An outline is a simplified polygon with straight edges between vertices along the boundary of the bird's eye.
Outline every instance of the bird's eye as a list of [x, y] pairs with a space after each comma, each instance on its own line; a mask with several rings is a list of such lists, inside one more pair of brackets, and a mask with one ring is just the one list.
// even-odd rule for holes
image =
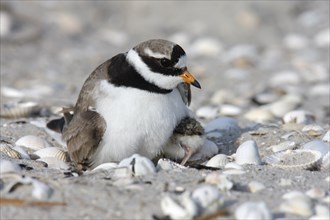
[[163, 57], [160, 61], [161, 65], [164, 67], [170, 67], [172, 65], [172, 61], [168, 59], [164, 58]]

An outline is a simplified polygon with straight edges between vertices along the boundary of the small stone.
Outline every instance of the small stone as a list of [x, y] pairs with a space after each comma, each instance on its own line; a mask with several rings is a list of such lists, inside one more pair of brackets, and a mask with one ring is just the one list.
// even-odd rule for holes
[[330, 41], [330, 29], [325, 29], [319, 32], [315, 35], [314, 40], [315, 44], [319, 47], [329, 47]]
[[236, 116], [240, 114], [241, 114], [242, 110], [240, 108], [233, 105], [230, 105], [226, 104], [228, 105], [223, 105], [220, 107], [219, 114], [225, 116]]
[[235, 210], [235, 218], [238, 220], [257, 220], [255, 219], [262, 220], [267, 220], [272, 219], [272, 215], [270, 210], [268, 209], [267, 205], [263, 202], [246, 202], [242, 204]]
[[296, 50], [303, 49], [307, 47], [309, 43], [308, 39], [302, 35], [296, 34], [288, 34], [284, 39], [284, 45], [289, 49]]
[[198, 109], [197, 109], [196, 113], [197, 117], [207, 119], [213, 119], [218, 116], [219, 112], [219, 109], [216, 107], [208, 106], [204, 106], [202, 107]]
[[248, 187], [250, 191], [250, 192], [255, 193], [259, 191], [261, 191], [265, 189], [267, 187], [263, 186], [265, 185], [261, 183], [256, 181], [251, 181], [248, 185]]

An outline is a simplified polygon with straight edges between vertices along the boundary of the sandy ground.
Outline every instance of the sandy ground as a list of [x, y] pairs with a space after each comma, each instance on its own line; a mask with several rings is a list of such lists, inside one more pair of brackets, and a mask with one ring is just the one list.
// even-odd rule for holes
[[[101, 63], [116, 54], [127, 50], [141, 41], [153, 38], [162, 38], [177, 41], [186, 51], [189, 57], [188, 66], [202, 84], [202, 90], [193, 89], [193, 101], [190, 109], [196, 112], [201, 106], [214, 106], [213, 95], [220, 90], [229, 93], [219, 104], [237, 105], [242, 112], [231, 116], [237, 120], [241, 128], [239, 136], [227, 134], [217, 142], [221, 153], [231, 154], [235, 152], [237, 147], [246, 140], [255, 139], [262, 157], [272, 153], [267, 147], [279, 143], [283, 135], [293, 132], [291, 139], [301, 146], [310, 140], [320, 140], [329, 128], [329, 44], [317, 39], [322, 30], [329, 30], [329, 1], [288, 1], [274, 2], [249, 1], [243, 2], [217, 1], [161, 1], [157, 2], [131, 1], [99, 1], [95, 2], [81, 1], [2, 1], [1, 5], [10, 6], [13, 25], [11, 31], [1, 30], [1, 104], [19, 100], [35, 101], [48, 108], [74, 104], [82, 84], [88, 75]], [[1, 154], [1, 158], [24, 164], [22, 174], [36, 178], [50, 185], [54, 190], [52, 196], [47, 200], [66, 204], [51, 207], [6, 205], [1, 205], [1, 219], [151, 219], [155, 216], [164, 216], [159, 203], [165, 194], [178, 195], [177, 188], [181, 187], [186, 191], [191, 191], [203, 184], [205, 176], [213, 171], [192, 169], [162, 171], [141, 177], [135, 177], [127, 182], [115, 180], [111, 171], [104, 171], [73, 178], [63, 171], [47, 168], [32, 160], [15, 160]], [[329, 170], [286, 170], [263, 165], [245, 165], [246, 174], [230, 175], [229, 179], [234, 183], [234, 188], [228, 192], [222, 192], [225, 199], [224, 209], [228, 211], [227, 219], [232, 219], [238, 206], [246, 201], [264, 201], [272, 212], [273, 218], [304, 219], [309, 217], [285, 213], [279, 210], [283, 194], [294, 190], [305, 192], [314, 187], [325, 191], [324, 198], [312, 199], [313, 207], [317, 205], [330, 206], [325, 198], [329, 198]], [[288, 77], [284, 81], [290, 81], [286, 91], [302, 94], [302, 101], [293, 109], [302, 109], [312, 112], [316, 119], [316, 123], [324, 129], [319, 136], [310, 136], [284, 126], [279, 116], [260, 124], [244, 118], [246, 112], [260, 107], [251, 101], [254, 96], [270, 88], [274, 76], [283, 71], [292, 71], [299, 74], [298, 81]], [[44, 138], [54, 145], [59, 144], [43, 130], [29, 123], [36, 120], [45, 121], [58, 116], [46, 113], [36, 118], [0, 119], [1, 139], [13, 143], [22, 136], [33, 134]], [[4, 192], [5, 186], [9, 183], [7, 179], [0, 179], [1, 198], [17, 198], [30, 201], [32, 185], [18, 186], [9, 193]], [[266, 188], [259, 193], [250, 193], [246, 186], [253, 180], [263, 183]], [[196, 46], [200, 39], [213, 39], [203, 49]], [[230, 54], [236, 45], [243, 58], [232, 58]], [[200, 118], [204, 125], [215, 118]], [[23, 94], [13, 95], [7, 88], [14, 89]], [[246, 53], [243, 45], [249, 45], [251, 49]], [[259, 129], [262, 134], [250, 133]]]

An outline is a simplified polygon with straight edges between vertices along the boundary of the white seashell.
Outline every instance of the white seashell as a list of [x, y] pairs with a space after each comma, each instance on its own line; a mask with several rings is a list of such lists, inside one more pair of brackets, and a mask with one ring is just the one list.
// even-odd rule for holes
[[273, 119], [274, 119], [274, 115], [271, 113], [270, 109], [265, 107], [266, 106], [261, 106], [263, 107], [256, 108], [251, 110], [244, 114], [244, 117], [249, 120], [252, 121], [260, 123], [269, 121]]
[[92, 171], [101, 170], [107, 170], [115, 168], [119, 165], [118, 164], [113, 162], [108, 162], [110, 163], [104, 163], [99, 165], [92, 170]]
[[282, 212], [294, 214], [299, 215], [304, 217], [308, 217], [312, 215], [313, 213], [313, 208], [311, 199], [303, 193], [301, 192], [300, 192], [295, 191], [284, 194], [282, 197], [285, 201], [281, 204], [279, 208]]
[[324, 197], [321, 201], [322, 202], [330, 204], [330, 195], [328, 195]]
[[325, 181], [330, 182], [330, 176], [329, 176], [325, 178]]
[[21, 168], [16, 163], [6, 160], [1, 159], [0, 162], [0, 173], [1, 175], [7, 173], [17, 173], [21, 171]]
[[21, 159], [31, 159], [31, 158], [27, 152], [20, 146], [15, 146], [14, 145], [13, 150], [17, 151], [20, 155]]
[[1, 107], [0, 116], [0, 117], [9, 118], [15, 118], [28, 117], [33, 116], [40, 113], [41, 109], [41, 108], [38, 103], [32, 102], [20, 102], [18, 103], [12, 103], [6, 104]]
[[24, 92], [21, 91], [10, 87], [2, 86], [0, 92], [1, 90], [1, 94], [5, 97], [14, 98], [23, 98], [25, 96]]
[[330, 29], [328, 28], [329, 29], [325, 29], [319, 32], [315, 35], [314, 40], [315, 44], [320, 47], [329, 47], [330, 41]]
[[276, 73], [271, 77], [268, 82], [271, 87], [276, 88], [280, 86], [288, 84], [293, 85], [298, 85], [301, 81], [301, 79], [298, 73], [297, 72], [289, 71], [284, 71]]
[[207, 119], [212, 119], [218, 116], [219, 112], [219, 109], [216, 107], [208, 106], [204, 106], [197, 109], [196, 114], [197, 117]]
[[310, 88], [309, 95], [313, 97], [323, 96], [325, 97], [329, 97], [330, 93], [330, 86], [327, 82], [327, 84], [318, 83], [320, 84], [317, 84]]
[[302, 131], [306, 133], [311, 136], [321, 136], [319, 135], [323, 134], [324, 130], [321, 126], [313, 124], [309, 124], [311, 125], [307, 125], [303, 127]]
[[219, 114], [225, 116], [235, 116], [240, 115], [242, 111], [241, 108], [238, 107], [233, 105], [225, 104], [223, 105], [221, 105], [221, 107], [219, 111]]
[[53, 193], [53, 189], [46, 184], [37, 180], [31, 178], [31, 182], [34, 188], [32, 192], [32, 196], [36, 198], [37, 199], [41, 200], [45, 200], [51, 197], [52, 193]]
[[48, 165], [47, 167], [52, 169], [67, 170], [70, 168], [68, 164], [64, 162], [64, 161], [54, 157], [42, 157], [44, 158], [40, 158], [35, 161], [40, 161], [44, 162]]
[[134, 174], [130, 168], [128, 167], [116, 167], [118, 168], [114, 168], [113, 178], [115, 179], [128, 178], [133, 177], [134, 175]]
[[162, 210], [164, 214], [169, 216], [170, 218], [174, 220], [189, 219], [194, 219], [192, 218], [198, 215], [198, 207], [194, 200], [191, 198], [190, 193], [186, 192], [182, 194], [181, 198], [178, 199], [180, 200], [175, 200], [170, 197], [170, 196], [166, 195], [162, 198], [160, 203], [161, 207]]
[[0, 152], [12, 158], [19, 159], [21, 158], [21, 154], [12, 148], [11, 145], [3, 142], [1, 143], [0, 144]]
[[156, 169], [152, 161], [149, 159], [138, 154], [133, 154], [131, 157], [123, 159], [118, 165], [118, 167], [129, 167], [134, 175], [136, 176], [140, 176], [148, 174], [155, 173], [156, 171]]
[[264, 106], [269, 109], [269, 110], [274, 116], [278, 117], [282, 117], [288, 112], [293, 110], [300, 105], [302, 101], [302, 97], [298, 95], [289, 94], [282, 97], [282, 98], [275, 102]]
[[182, 169], [187, 169], [187, 167], [181, 165], [175, 162], [165, 158], [162, 158], [158, 160], [157, 167], [156, 167], [158, 171], [161, 170], [165, 170]]
[[272, 215], [270, 210], [268, 209], [267, 205], [263, 202], [246, 202], [242, 204], [235, 210], [235, 218], [238, 220], [257, 220], [255, 219], [262, 220], [270, 220], [272, 219]]
[[9, 12], [4, 10], [0, 10], [0, 36], [3, 37], [8, 36], [10, 33], [13, 26], [13, 19]]
[[302, 149], [305, 149], [317, 151], [321, 153], [322, 157], [323, 157], [330, 151], [330, 147], [329, 144], [322, 142], [324, 141], [317, 140], [313, 140], [315, 141], [311, 141], [306, 143], [302, 146]]
[[33, 153], [41, 158], [50, 157], [51, 157], [59, 159], [63, 161], [68, 161], [69, 159], [67, 152], [57, 147], [47, 147], [49, 148], [44, 148], [36, 151]]
[[241, 175], [247, 173], [245, 171], [236, 169], [230, 169], [223, 171], [222, 174], [229, 175]]
[[251, 181], [248, 185], [248, 187], [250, 191], [251, 192], [253, 193], [264, 190], [266, 187], [265, 188], [264, 184], [261, 183], [256, 181]]
[[303, 110], [295, 110], [287, 113], [283, 116], [283, 119], [284, 123], [288, 123], [305, 124], [310, 124], [315, 122], [315, 115], [310, 112]]
[[306, 195], [313, 199], [318, 199], [323, 198], [326, 194], [326, 193], [323, 189], [316, 187], [314, 187], [312, 188], [306, 192]]
[[330, 215], [329, 207], [323, 205], [317, 204], [315, 207], [315, 215], [309, 218], [309, 220], [328, 220]]
[[239, 146], [236, 152], [235, 160], [239, 165], [246, 164], [251, 164], [260, 165], [261, 163], [261, 159], [259, 154], [258, 147], [255, 141], [253, 140], [248, 140]]
[[218, 149], [217, 145], [213, 142], [209, 140], [206, 139], [204, 142], [202, 147], [194, 154], [192, 156], [190, 159], [190, 161], [204, 161], [208, 159], [218, 153]]
[[266, 93], [260, 93], [256, 94], [253, 98], [253, 101], [259, 104], [263, 105], [277, 101], [279, 99], [279, 95], [274, 93], [268, 93], [264, 92]]
[[324, 136], [322, 140], [325, 142], [326, 142], [330, 143], [330, 130], [328, 130], [326, 134]]
[[243, 170], [243, 167], [240, 165], [234, 162], [230, 162], [226, 164], [224, 168], [227, 169], [232, 169]]
[[283, 142], [277, 145], [270, 146], [269, 149], [270, 149], [274, 152], [276, 153], [277, 152], [285, 150], [293, 149], [297, 147], [297, 144], [293, 141], [287, 141]]
[[222, 50], [222, 46], [218, 40], [213, 38], [205, 37], [206, 38], [201, 38], [192, 43], [192, 44], [190, 47], [191, 49], [189, 53], [190, 54], [193, 56], [214, 57], [215, 57], [219, 55], [219, 54]]
[[223, 130], [228, 131], [231, 133], [240, 133], [241, 131], [241, 129], [238, 124], [238, 121], [235, 119], [227, 117], [220, 117], [210, 122], [204, 127], [205, 129], [205, 133], [207, 133], [215, 131], [219, 131]]
[[222, 191], [228, 191], [232, 189], [234, 185], [234, 183], [228, 179], [226, 175], [223, 175], [218, 172], [213, 172], [209, 174], [205, 177], [205, 182], [210, 184], [215, 185]]
[[224, 202], [224, 198], [217, 188], [214, 187], [209, 185], [202, 185], [204, 186], [200, 186], [192, 192], [192, 198], [198, 205], [200, 207], [201, 213], [205, 214], [210, 213], [216, 212], [219, 208], [223, 206]]
[[224, 168], [227, 163], [229, 163], [229, 161], [227, 157], [228, 156], [223, 154], [219, 154], [212, 157], [208, 162], [207, 160], [206, 166], [211, 167], [220, 168]]
[[15, 144], [19, 146], [21, 146], [34, 150], [39, 150], [43, 148], [51, 147], [51, 145], [45, 140], [44, 139], [37, 136], [31, 135], [26, 135], [17, 140]]
[[316, 167], [319, 162], [321, 158], [321, 153], [317, 151], [311, 150], [289, 150], [285, 151], [279, 152], [269, 156], [264, 157], [264, 161], [272, 166], [281, 168], [294, 169], [310, 169]]
[[323, 156], [322, 161], [320, 166], [321, 170], [330, 170], [330, 152], [327, 153], [327, 154]]
[[297, 50], [305, 48], [308, 46], [309, 42], [307, 38], [305, 36], [296, 34], [288, 34], [284, 39], [284, 44], [288, 49]]

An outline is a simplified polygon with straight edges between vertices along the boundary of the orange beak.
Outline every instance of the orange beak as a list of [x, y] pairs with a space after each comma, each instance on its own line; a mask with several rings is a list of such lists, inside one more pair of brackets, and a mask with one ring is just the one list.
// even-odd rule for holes
[[194, 86], [198, 88], [202, 88], [201, 87], [198, 81], [194, 78], [192, 74], [187, 71], [189, 70], [185, 70], [180, 76], [183, 80], [185, 82]]

